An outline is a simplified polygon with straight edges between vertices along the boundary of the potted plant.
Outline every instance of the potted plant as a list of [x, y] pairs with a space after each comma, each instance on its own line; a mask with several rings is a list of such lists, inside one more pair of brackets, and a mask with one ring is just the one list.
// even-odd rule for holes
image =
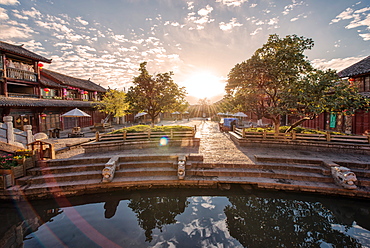
[[[8, 178], [10, 174], [10, 183], [6, 183], [6, 185], [2, 185], [2, 188], [5, 188], [14, 185], [14, 179], [17, 178], [24, 176], [25, 169], [23, 164], [19, 164], [18, 161], [24, 159], [19, 156], [15, 156], [15, 158], [13, 154], [9, 154], [1, 156], [0, 157], [0, 174], [3, 175], [3, 178]], [[8, 180], [3, 180], [4, 183]]]

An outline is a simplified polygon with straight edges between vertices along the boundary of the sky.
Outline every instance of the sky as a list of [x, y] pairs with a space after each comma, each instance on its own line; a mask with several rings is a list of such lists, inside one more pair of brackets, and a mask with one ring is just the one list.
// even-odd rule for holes
[[281, 37], [294, 34], [314, 39], [315, 45], [313, 49], [305, 53], [310, 61], [318, 68], [331, 68], [339, 71], [370, 55], [370, 0], [277, 0], [273, 1], [259, 0], [117, 0], [0, 0], [0, 40], [13, 44], [23, 44], [25, 48], [52, 60], [52, 64], [44, 64], [44, 68], [75, 77], [90, 80], [107, 88], [125, 90], [132, 85], [133, 77], [137, 76], [140, 63], [145, 61], [150, 74], [162, 73], [172, 71], [174, 81], [187, 89], [189, 102], [193, 104], [200, 98], [207, 98], [212, 102], [222, 98], [228, 74], [235, 65], [250, 58], [255, 51], [266, 43], [270, 34], [277, 34]]

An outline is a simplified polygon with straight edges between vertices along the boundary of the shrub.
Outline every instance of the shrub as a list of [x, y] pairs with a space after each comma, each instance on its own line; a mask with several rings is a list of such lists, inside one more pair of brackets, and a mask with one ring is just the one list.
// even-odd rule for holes
[[0, 168], [3, 169], [10, 169], [10, 168], [18, 165], [17, 161], [15, 159], [13, 154], [10, 154], [6, 155], [0, 156]]
[[111, 134], [117, 134], [122, 133], [125, 131], [127, 131], [129, 133], [143, 132], [147, 132], [150, 130], [153, 132], [170, 132], [171, 130], [176, 131], [188, 131], [192, 130], [192, 127], [186, 126], [178, 126], [180, 125], [172, 126], [155, 126], [152, 128], [148, 125], [135, 125], [137, 126], [133, 126], [116, 130], [110, 133]]

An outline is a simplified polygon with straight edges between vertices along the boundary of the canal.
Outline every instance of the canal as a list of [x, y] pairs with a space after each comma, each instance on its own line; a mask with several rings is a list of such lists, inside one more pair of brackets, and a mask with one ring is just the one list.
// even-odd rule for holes
[[228, 191], [197, 189], [157, 189], [116, 192], [50, 200], [12, 203], [1, 203], [0, 247], [10, 247], [13, 243], [27, 247], [169, 247], [370, 247], [370, 202], [343, 198], [334, 198], [320, 196], [249, 190], [243, 190], [236, 186]]

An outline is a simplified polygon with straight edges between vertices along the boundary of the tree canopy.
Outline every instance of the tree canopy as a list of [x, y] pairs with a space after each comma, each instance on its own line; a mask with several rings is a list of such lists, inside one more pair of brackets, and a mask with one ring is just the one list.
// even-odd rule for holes
[[155, 120], [155, 119], [160, 113], [178, 111], [183, 109], [186, 104], [185, 98], [186, 92], [184, 87], [180, 87], [172, 80], [173, 72], [159, 73], [155, 75], [150, 75], [146, 68], [147, 62], [144, 62], [140, 64], [139, 72], [140, 70], [140, 75], [134, 78], [133, 83], [134, 85], [130, 87], [126, 95], [126, 100], [129, 105], [130, 110], [133, 112], [146, 112], [150, 117], [153, 125]]
[[101, 112], [103, 112], [111, 115], [115, 117], [121, 117], [125, 115], [128, 108], [128, 104], [125, 102], [126, 94], [122, 91], [111, 89], [109, 89], [105, 94], [102, 100], [96, 106], [97, 109]]
[[231, 70], [228, 76], [228, 82], [226, 88], [228, 95], [229, 102], [240, 111], [251, 111], [256, 114], [258, 118], [264, 117], [272, 120], [277, 133], [280, 125], [281, 116], [288, 114], [296, 114], [303, 118], [314, 118], [319, 114], [326, 111], [340, 111], [359, 108], [364, 105], [364, 100], [357, 92], [356, 88], [346, 83], [341, 83], [334, 70], [323, 70], [315, 69], [304, 54], [305, 51], [312, 49], [314, 43], [311, 39], [294, 35], [288, 35], [284, 39], [275, 34], [269, 36], [268, 42], [255, 52], [251, 58], [235, 66]]

